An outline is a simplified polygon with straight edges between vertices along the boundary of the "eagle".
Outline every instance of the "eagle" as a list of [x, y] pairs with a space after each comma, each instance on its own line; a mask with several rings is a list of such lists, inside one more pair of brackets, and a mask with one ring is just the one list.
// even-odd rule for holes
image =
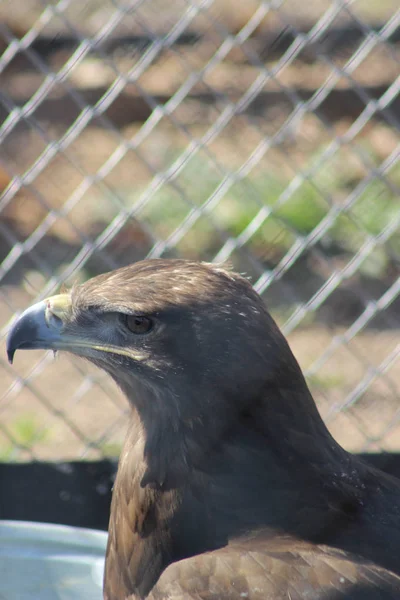
[[104, 600], [242, 600], [400, 599], [400, 481], [363, 463], [337, 444], [322, 421], [299, 366], [287, 342], [248, 279], [218, 265], [177, 259], [149, 259], [96, 277], [28, 308], [12, 325], [6, 345], [10, 363], [17, 349], [40, 349], [65, 350], [92, 362], [111, 376], [124, 393], [132, 409], [113, 491], [104, 577]]

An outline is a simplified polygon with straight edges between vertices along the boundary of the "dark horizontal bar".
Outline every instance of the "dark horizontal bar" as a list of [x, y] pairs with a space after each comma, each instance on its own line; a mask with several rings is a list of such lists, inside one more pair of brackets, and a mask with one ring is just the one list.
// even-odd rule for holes
[[[54, 523], [107, 530], [109, 517], [112, 488], [117, 467], [117, 459], [107, 459], [99, 461], [37, 462], [17, 464], [0, 463], [0, 519], [7, 519]], [[400, 454], [394, 453], [359, 454], [358, 456], [374, 467], [381, 469], [393, 476], [400, 477]]]
[[[379, 99], [387, 90], [387, 85], [338, 89], [333, 89], [313, 112], [331, 122], [347, 117], [354, 119], [366, 108], [363, 96], [373, 100]], [[276, 107], [284, 114], [292, 112], [294, 105], [292, 100], [294, 93], [302, 102], [307, 102], [317, 90], [301, 88], [290, 88], [290, 93], [285, 91], [266, 91], [260, 93], [238, 113], [256, 117], [263, 117], [267, 119], [271, 110], [276, 114]], [[117, 129], [133, 123], [146, 121], [152, 113], [153, 108], [145, 97], [124, 90], [105, 111], [105, 115]], [[70, 94], [65, 94], [43, 100], [34, 113], [35, 118], [46, 123], [56, 123], [71, 126], [80, 114], [81, 110]], [[196, 124], [209, 124], [207, 110], [203, 116], [201, 108], [213, 106], [222, 109], [226, 103], [224, 95], [216, 91], [215, 93], [200, 93], [187, 96], [180, 104], [178, 111], [183, 107], [186, 101], [197, 102], [199, 107], [196, 117]], [[72, 90], [80, 97], [83, 106], [96, 106], [107, 93], [108, 87]], [[396, 95], [387, 109], [396, 120], [400, 119], [400, 96]], [[157, 95], [151, 97], [154, 105], [164, 106], [170, 99], [171, 95]], [[18, 106], [22, 106], [29, 101], [31, 97], [15, 97], [10, 99]], [[1, 104], [1, 94], [0, 93], [0, 123], [8, 117], [7, 109]], [[383, 118], [383, 114], [377, 112], [373, 118]], [[238, 100], [244, 91], [238, 90], [237, 95]], [[232, 92], [229, 100], [235, 101]]]

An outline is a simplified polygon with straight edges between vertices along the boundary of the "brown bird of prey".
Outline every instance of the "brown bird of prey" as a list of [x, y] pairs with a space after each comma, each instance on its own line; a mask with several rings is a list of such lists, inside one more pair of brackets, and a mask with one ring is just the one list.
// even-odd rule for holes
[[8, 337], [8, 355], [11, 362], [16, 350], [37, 348], [69, 351], [92, 362], [110, 374], [129, 400], [131, 415], [113, 492], [103, 594], [106, 600], [144, 599], [163, 600], [287, 600], [400, 599], [400, 481], [371, 468], [342, 449], [331, 436], [320, 417], [300, 369], [286, 341], [249, 282], [241, 276], [214, 265], [178, 260], [147, 260], [92, 279], [66, 293], [49, 298], [27, 309], [14, 324]]

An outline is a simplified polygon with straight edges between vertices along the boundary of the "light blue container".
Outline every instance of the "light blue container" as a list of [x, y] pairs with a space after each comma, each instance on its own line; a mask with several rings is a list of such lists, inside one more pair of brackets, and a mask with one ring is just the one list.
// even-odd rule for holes
[[87, 529], [56, 525], [26, 522], [0, 521], [0, 600], [102, 600], [102, 584], [107, 536], [105, 532]]

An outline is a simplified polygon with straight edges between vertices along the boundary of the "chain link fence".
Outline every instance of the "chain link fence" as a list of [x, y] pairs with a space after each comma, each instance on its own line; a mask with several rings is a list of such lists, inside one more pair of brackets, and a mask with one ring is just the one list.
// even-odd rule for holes
[[[12, 0], [0, 2], [0, 188], [0, 312], [3, 340], [14, 314], [60, 287], [146, 257], [178, 256], [211, 261], [230, 261], [234, 268], [249, 275], [288, 338], [304, 370], [323, 417], [336, 438], [350, 450], [400, 450], [400, 278], [400, 166], [399, 162], [400, 82], [400, 16], [396, 0], [360, 2], [314, 0], [310, 3], [251, 0], [233, 5], [230, 0], [86, 0]], [[116, 388], [103, 374], [68, 356], [60, 356], [54, 366], [52, 354], [39, 352], [20, 353], [11, 369], [1, 348], [0, 460], [95, 458], [118, 453], [124, 434], [128, 407]]]

